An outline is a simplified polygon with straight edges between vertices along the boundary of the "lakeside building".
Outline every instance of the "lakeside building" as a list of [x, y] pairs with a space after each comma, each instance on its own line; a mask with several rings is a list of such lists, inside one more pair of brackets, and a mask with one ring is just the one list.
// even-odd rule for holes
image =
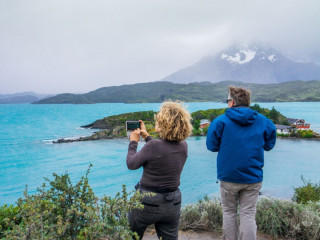
[[211, 122], [207, 119], [201, 119], [200, 122], [200, 127], [198, 128], [202, 129], [209, 126]]
[[276, 124], [275, 123], [277, 133], [282, 134], [290, 134], [291, 132], [295, 132], [296, 128], [297, 127], [284, 125]]
[[310, 124], [305, 122], [305, 120], [303, 119], [299, 119], [287, 118], [288, 123], [293, 126], [297, 128], [299, 130], [306, 130], [310, 129]]

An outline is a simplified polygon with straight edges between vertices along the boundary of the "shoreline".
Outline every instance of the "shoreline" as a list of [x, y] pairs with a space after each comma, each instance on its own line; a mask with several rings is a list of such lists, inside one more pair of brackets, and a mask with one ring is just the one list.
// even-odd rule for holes
[[320, 141], [320, 137], [318, 138], [312, 137], [314, 138], [304, 138], [292, 137], [288, 137], [278, 136], [276, 137], [282, 139], [286, 139], [290, 140], [288, 139], [293, 140], [308, 140], [313, 141], [311, 140], [316, 141]]
[[[94, 138], [93, 136], [94, 134], [89, 136], [73, 137], [69, 137], [51, 140], [42, 140], [48, 142], [50, 142], [49, 141], [54, 144], [68, 143], [75, 142], [89, 141], [104, 140], [125, 140], [129, 139], [127, 137], [115, 136], [106, 136], [99, 138]], [[292, 141], [301, 140], [316, 141], [320, 141], [320, 137], [318, 138], [307, 138], [289, 137], [277, 136], [277, 138], [281, 139], [294, 140]], [[188, 137], [206, 137], [206, 135], [191, 135]]]

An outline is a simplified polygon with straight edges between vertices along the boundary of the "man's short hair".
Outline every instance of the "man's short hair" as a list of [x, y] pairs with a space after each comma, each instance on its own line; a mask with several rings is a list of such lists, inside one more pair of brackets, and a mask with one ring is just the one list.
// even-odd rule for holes
[[251, 95], [250, 91], [243, 88], [232, 86], [229, 87], [229, 92], [230, 96], [235, 102], [236, 106], [237, 105], [249, 106], [251, 102], [250, 97], [251, 99]]

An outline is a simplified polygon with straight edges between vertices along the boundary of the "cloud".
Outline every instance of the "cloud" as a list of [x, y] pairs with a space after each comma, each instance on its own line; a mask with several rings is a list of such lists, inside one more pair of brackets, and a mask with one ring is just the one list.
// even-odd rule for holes
[[67, 0], [44, 1], [38, 0], [14, 0], [0, 2], [0, 70], [1, 92], [6, 93], [30, 90], [46, 93], [73, 92], [86, 92], [100, 87], [158, 80], [181, 68], [191, 65], [206, 55], [214, 53], [235, 42], [248, 42], [257, 40], [267, 43], [296, 57], [306, 58], [320, 51], [320, 28], [317, 16], [320, 4], [316, 1], [284, 0], [280, 1], [272, 0], [245, 0], [241, 1], [231, 0], [222, 1], [204, 0], [195, 1], [191, 0], [134, 0], [121, 0], [117, 1], [105, 0]]

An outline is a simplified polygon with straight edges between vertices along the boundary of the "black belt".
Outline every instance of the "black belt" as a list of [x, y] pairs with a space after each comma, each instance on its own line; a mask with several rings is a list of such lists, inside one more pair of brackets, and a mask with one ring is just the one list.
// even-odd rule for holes
[[170, 188], [154, 187], [145, 187], [140, 184], [140, 183], [136, 183], [138, 184], [135, 186], [136, 191], [138, 189], [140, 189], [151, 192], [163, 194], [168, 193], [174, 192], [178, 190], [178, 188]]

